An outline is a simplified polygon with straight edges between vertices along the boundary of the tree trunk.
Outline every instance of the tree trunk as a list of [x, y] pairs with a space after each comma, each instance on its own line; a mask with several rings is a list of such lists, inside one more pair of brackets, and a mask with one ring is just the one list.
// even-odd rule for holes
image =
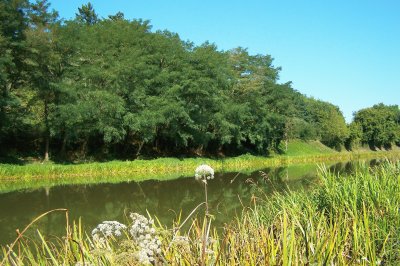
[[139, 146], [135, 156], [137, 158], [140, 154], [141, 151], [144, 144], [144, 141], [141, 141], [139, 144]]
[[64, 134], [62, 143], [61, 152], [60, 152], [63, 157], [65, 157], [66, 153], [67, 136], [67, 135], [65, 132]]
[[44, 102], [44, 116], [45, 122], [45, 148], [44, 161], [48, 161], [49, 159], [49, 149], [50, 137], [50, 133], [48, 117], [48, 104], [46, 99]]
[[85, 137], [85, 138], [82, 144], [81, 149], [81, 157], [84, 158], [86, 157], [87, 150], [88, 140], [89, 142], [89, 137]]
[[155, 140], [155, 145], [154, 149], [157, 154], [160, 154], [159, 145], [159, 141], [157, 137]]
[[44, 161], [48, 161], [49, 159], [49, 137], [46, 133], [45, 146], [45, 150]]

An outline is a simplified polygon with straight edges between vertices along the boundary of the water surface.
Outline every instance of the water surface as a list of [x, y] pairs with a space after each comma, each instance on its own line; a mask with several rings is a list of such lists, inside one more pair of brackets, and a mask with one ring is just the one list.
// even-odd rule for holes
[[[49, 210], [59, 208], [69, 208], [70, 221], [81, 218], [86, 229], [90, 230], [103, 220], [117, 220], [126, 223], [126, 215], [130, 212], [137, 212], [143, 214], [149, 213], [158, 217], [166, 226], [171, 226], [173, 221], [181, 211], [184, 218], [200, 203], [204, 201], [204, 186], [192, 177], [166, 181], [125, 182], [116, 184], [79, 185], [70, 185], [50, 187], [32, 190], [24, 190], [0, 194], [0, 246], [11, 242], [15, 239], [17, 227], [21, 230], [37, 216]], [[244, 205], [249, 207], [253, 195], [260, 190], [267, 196], [277, 191], [283, 191], [288, 188], [292, 190], [309, 189], [317, 184], [317, 164], [263, 169], [263, 174], [258, 171], [251, 173], [232, 173], [216, 174], [215, 178], [208, 183], [208, 195], [211, 211], [216, 218], [215, 224], [220, 227], [224, 222], [229, 222], [236, 213], [240, 213]], [[53, 235], [61, 237], [65, 232], [65, 215], [61, 213], [53, 213], [43, 218], [28, 231], [28, 236], [34, 236], [37, 228], [46, 235]], [[353, 163], [336, 163], [329, 166], [332, 171], [352, 173]], [[199, 214], [204, 213], [201, 208]]]

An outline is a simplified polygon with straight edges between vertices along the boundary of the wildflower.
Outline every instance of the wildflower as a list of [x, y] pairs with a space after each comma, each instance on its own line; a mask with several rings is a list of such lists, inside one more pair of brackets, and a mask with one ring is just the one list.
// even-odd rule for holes
[[123, 231], [127, 229], [126, 225], [122, 224], [117, 221], [103, 221], [103, 222], [99, 224], [96, 228], [92, 230], [92, 237], [95, 242], [97, 242], [104, 243], [107, 238], [115, 237], [119, 237], [121, 236]]
[[129, 230], [129, 232], [135, 242], [140, 249], [136, 254], [136, 258], [138, 262], [145, 265], [153, 263], [157, 257], [161, 256], [161, 242], [157, 236], [155, 228], [153, 228], [154, 221], [136, 213], [131, 213], [130, 216], [132, 220], [132, 225]]
[[143, 249], [141, 249], [135, 254], [138, 262], [143, 265], [147, 265], [151, 264], [152, 260], [153, 262], [154, 260], [153, 258], [148, 256], [147, 252]]
[[214, 169], [208, 165], [204, 164], [203, 164], [199, 166], [198, 166], [195, 171], [195, 179], [198, 180], [202, 180], [207, 181], [205, 180], [213, 179], [214, 177]]

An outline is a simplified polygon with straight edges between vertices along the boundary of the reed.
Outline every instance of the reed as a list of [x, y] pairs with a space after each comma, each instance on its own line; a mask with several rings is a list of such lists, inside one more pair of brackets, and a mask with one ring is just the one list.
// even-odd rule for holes
[[71, 164], [66, 165], [58, 164], [38, 164], [16, 165], [0, 164], [0, 193], [8, 192], [19, 189], [28, 188], [50, 187], [55, 185], [76, 184], [113, 183], [126, 181], [163, 180], [169, 180], [192, 175], [195, 168], [201, 164], [207, 164], [213, 167], [217, 172], [235, 172], [254, 171], [269, 167], [285, 166], [297, 164], [317, 163], [339, 161], [359, 160], [373, 158], [400, 158], [400, 152], [396, 150], [391, 152], [344, 152], [340, 153], [336, 152], [315, 153], [299, 155], [279, 155], [268, 157], [246, 155], [230, 158], [220, 159], [198, 158], [187, 158], [183, 159], [171, 158], [162, 158], [151, 160], [119, 161], [115, 161], [100, 163], [93, 163]]

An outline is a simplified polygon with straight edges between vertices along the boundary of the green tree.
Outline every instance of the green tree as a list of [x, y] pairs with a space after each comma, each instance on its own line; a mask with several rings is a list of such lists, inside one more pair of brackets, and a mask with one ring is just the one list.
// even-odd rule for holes
[[78, 13], [76, 13], [76, 20], [87, 25], [93, 25], [100, 21], [99, 20], [98, 16], [95, 11], [92, 4], [89, 1], [86, 5], [82, 5], [79, 9], [78, 7]]
[[362, 131], [362, 142], [365, 144], [369, 144], [371, 148], [380, 147], [390, 148], [394, 144], [399, 142], [400, 134], [400, 126], [399, 119], [400, 111], [397, 105], [388, 106], [381, 103], [372, 107], [360, 110], [354, 114], [354, 123], [356, 123], [361, 127]]
[[[103, 20], [93, 25], [87, 26], [72, 21], [66, 23], [64, 34], [70, 39], [75, 51], [70, 59], [73, 65], [63, 78], [63, 84], [65, 95], [64, 100], [59, 110], [59, 117], [69, 117], [73, 111], [74, 116], [63, 124], [64, 119], [59, 119], [61, 128], [63, 128], [63, 143], [81, 143], [81, 150], [85, 153], [87, 145], [90, 139], [103, 142], [105, 146], [126, 141], [128, 146], [132, 141], [128, 139], [133, 135], [129, 117], [137, 117], [137, 112], [147, 99], [146, 85], [153, 81], [153, 72], [149, 63], [151, 54], [145, 50], [149, 42], [145, 39], [149, 35], [147, 22], [120, 20]], [[100, 103], [105, 112], [100, 113], [95, 112]], [[144, 131], [139, 131], [138, 136], [146, 135]], [[82, 118], [75, 121], [74, 117]], [[104, 99], [101, 104], [100, 99]], [[98, 115], [90, 114], [94, 112]]]
[[28, 6], [28, 2], [23, 0], [1, 0], [0, 3], [0, 142], [18, 128], [21, 128], [23, 117], [20, 116], [21, 110], [20, 88], [25, 82], [25, 78], [23, 74], [23, 66], [25, 51], [25, 36], [24, 32], [27, 26], [27, 21], [25, 15]]
[[[74, 153], [80, 151], [83, 156], [87, 153], [116, 156], [123, 153], [128, 157], [136, 157], [140, 155], [215, 154], [238, 154], [248, 152], [263, 154], [279, 149], [280, 142], [296, 138], [308, 140], [315, 138], [332, 147], [340, 148], [345, 141], [355, 140], [360, 136], [350, 127], [350, 137], [342, 114], [338, 108], [328, 103], [310, 99], [293, 89], [290, 83], [278, 84], [280, 68], [273, 65], [273, 57], [264, 54], [250, 55], [246, 49], [240, 47], [226, 52], [207, 42], [198, 46], [181, 40], [178, 34], [167, 31], [152, 32], [148, 21], [125, 19], [121, 12], [101, 20], [90, 3], [79, 8], [75, 20], [60, 22], [55, 11], [51, 11], [48, 1], [42, 0], [32, 4], [22, 0], [2, 0], [0, 12], [0, 87], [0, 138], [26, 136], [26, 140], [14, 141], [18, 145], [35, 142], [37, 146], [44, 146], [45, 159], [49, 159], [49, 150], [60, 150], [63, 155], [68, 149]], [[387, 138], [394, 143], [399, 142], [397, 133]]]
[[51, 131], [51, 114], [54, 110], [59, 99], [58, 84], [62, 76], [64, 68], [63, 53], [59, 48], [56, 33], [58, 25], [58, 15], [56, 11], [49, 11], [50, 4], [45, 0], [39, 0], [32, 4], [28, 14], [29, 16], [29, 28], [26, 32], [27, 40], [26, 40], [29, 51], [27, 62], [31, 85], [36, 94], [36, 100], [42, 104], [41, 114], [42, 114], [41, 124], [45, 148], [44, 151], [44, 160], [49, 160], [49, 155]]
[[353, 121], [348, 127], [349, 129], [349, 135], [345, 143], [346, 148], [349, 150], [351, 150], [357, 147], [361, 144], [362, 144], [363, 134], [362, 127], [360, 123], [356, 122]]
[[277, 68], [272, 65], [273, 58], [268, 55], [257, 55], [253, 56], [249, 55], [246, 49], [241, 48], [237, 48], [229, 51], [229, 62], [232, 68], [233, 78], [230, 78], [232, 85], [231, 96], [235, 102], [245, 106], [242, 110], [247, 110], [241, 115], [242, 121], [239, 122], [243, 147], [247, 147], [260, 153], [266, 153], [272, 149], [278, 149], [279, 144], [285, 137], [285, 117], [289, 114], [294, 117], [297, 111], [293, 100], [300, 95], [293, 90], [289, 84], [277, 84], [278, 75], [280, 68]]
[[115, 20], [113, 21], [120, 20], [124, 20], [125, 18], [124, 19], [124, 14], [122, 12], [118, 12], [114, 15], [110, 15], [107, 17], [111, 20]]
[[306, 100], [306, 118], [308, 122], [315, 124], [315, 127], [320, 138], [321, 142], [330, 147], [340, 150], [345, 141], [348, 137], [349, 133], [345, 120], [339, 108], [329, 103], [310, 98]]

